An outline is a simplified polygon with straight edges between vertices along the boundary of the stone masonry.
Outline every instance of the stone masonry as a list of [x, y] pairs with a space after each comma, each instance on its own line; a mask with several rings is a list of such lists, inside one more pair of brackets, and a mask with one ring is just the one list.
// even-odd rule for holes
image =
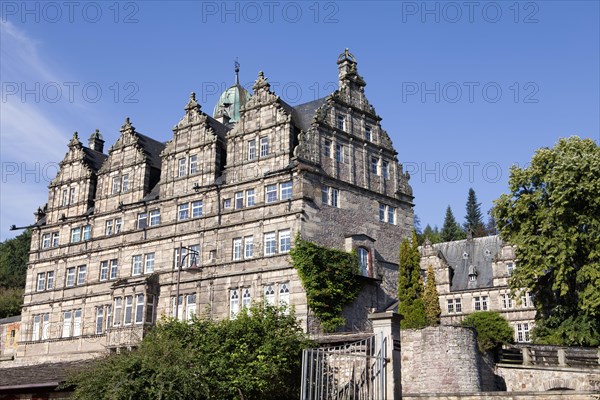
[[346, 50], [338, 59], [339, 90], [324, 98], [292, 107], [273, 93], [262, 71], [254, 83], [252, 96], [239, 106], [240, 119], [232, 123], [221, 106], [218, 120], [204, 113], [192, 93], [170, 141], [164, 143], [138, 132], [128, 117], [123, 125], [118, 140], [104, 154], [104, 142], [98, 130], [90, 138], [88, 148], [74, 134], [56, 177], [49, 186], [48, 202], [36, 212], [22, 315], [22, 332], [16, 358], [25, 363], [85, 358], [136, 345], [147, 329], [163, 316], [187, 319], [195, 314], [219, 319], [234, 318], [241, 308], [257, 301], [291, 305], [305, 330], [317, 334], [320, 328], [307, 306], [306, 296], [288, 254], [296, 235], [319, 244], [345, 250], [359, 250], [365, 290], [356, 303], [344, 310], [349, 323], [340, 331], [369, 331], [368, 311], [384, 311], [395, 299], [399, 241], [408, 235], [413, 226], [412, 191], [397, 154], [374, 109], [364, 95], [365, 82], [357, 71], [355, 57]]

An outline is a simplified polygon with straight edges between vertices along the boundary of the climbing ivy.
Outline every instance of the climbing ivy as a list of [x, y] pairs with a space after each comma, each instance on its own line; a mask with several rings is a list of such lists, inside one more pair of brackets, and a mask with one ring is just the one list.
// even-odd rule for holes
[[295, 242], [295, 246], [290, 253], [293, 265], [296, 269], [306, 292], [308, 305], [320, 321], [324, 331], [332, 332], [347, 322], [341, 314], [343, 306], [352, 302], [356, 299], [362, 287], [362, 280], [359, 279], [360, 272], [358, 256], [355, 252], [350, 253], [335, 249], [323, 247], [301, 239], [297, 236]]

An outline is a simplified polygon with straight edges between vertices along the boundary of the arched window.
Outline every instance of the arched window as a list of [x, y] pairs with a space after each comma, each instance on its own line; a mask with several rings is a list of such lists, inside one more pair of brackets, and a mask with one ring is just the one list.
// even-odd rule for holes
[[359, 264], [360, 268], [360, 272], [362, 276], [369, 276], [370, 266], [370, 256], [369, 251], [365, 248], [363, 247], [359, 247], [358, 250]]

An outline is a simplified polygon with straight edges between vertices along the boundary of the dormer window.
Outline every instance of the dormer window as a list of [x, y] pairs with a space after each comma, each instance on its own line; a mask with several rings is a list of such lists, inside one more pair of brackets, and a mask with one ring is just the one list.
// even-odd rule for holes
[[[475, 282], [477, 278], [477, 272], [475, 266], [471, 265], [469, 267], [468, 274], [468, 278], [469, 282]], [[468, 254], [466, 253], [465, 253], [463, 254]]]

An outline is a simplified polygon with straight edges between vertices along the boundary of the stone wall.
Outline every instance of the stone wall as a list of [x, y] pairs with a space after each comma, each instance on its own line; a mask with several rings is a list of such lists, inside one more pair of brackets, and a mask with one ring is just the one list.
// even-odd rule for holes
[[482, 384], [479, 371], [479, 354], [477, 349], [475, 332], [468, 328], [448, 326], [439, 326], [416, 330], [403, 330], [401, 338], [402, 348], [402, 381], [403, 393], [474, 393], [482, 390]]
[[555, 391], [551, 392], [532, 392], [514, 393], [498, 392], [470, 394], [469, 395], [459, 394], [439, 394], [403, 395], [403, 400], [596, 400], [600, 398], [600, 394], [592, 392]]
[[503, 378], [506, 383], [508, 392], [539, 391], [559, 390], [566, 389], [578, 391], [597, 391], [600, 399], [600, 365], [598, 369], [583, 369], [552, 367], [520, 366], [506, 365], [500, 364], [497, 368], [497, 374]]

